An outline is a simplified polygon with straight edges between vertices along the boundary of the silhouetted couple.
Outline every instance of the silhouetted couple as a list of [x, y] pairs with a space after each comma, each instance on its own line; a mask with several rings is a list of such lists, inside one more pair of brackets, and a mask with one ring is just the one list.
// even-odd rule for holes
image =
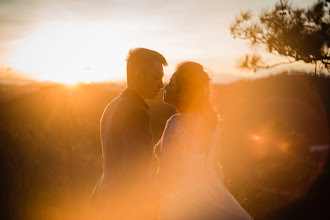
[[179, 64], [164, 92], [164, 102], [174, 106], [178, 113], [174, 115], [168, 120], [161, 139], [155, 147], [153, 141], [149, 111], [150, 110], [144, 99], [155, 98], [163, 87], [162, 79], [164, 75], [162, 67], [167, 65], [166, 59], [158, 52], [143, 48], [130, 49], [127, 59], [127, 88], [116, 98], [109, 103], [104, 112], [101, 121], [101, 138], [103, 158], [103, 174], [95, 188], [92, 197], [96, 218], [103, 219], [144, 219], [167, 219], [171, 220], [192, 219], [252, 219], [231, 194], [227, 190], [222, 183], [222, 179], [217, 174], [216, 161], [218, 157], [217, 142], [220, 132], [217, 114], [209, 101], [210, 93], [210, 79], [202, 65], [194, 62], [184, 62]]

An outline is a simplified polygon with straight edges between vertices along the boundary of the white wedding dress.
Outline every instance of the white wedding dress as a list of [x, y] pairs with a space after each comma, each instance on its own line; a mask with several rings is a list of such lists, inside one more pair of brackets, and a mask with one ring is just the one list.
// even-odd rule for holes
[[159, 216], [159, 220], [204, 219], [245, 220], [251, 220], [252, 218], [242, 207], [224, 186], [221, 179], [216, 174], [215, 165], [215, 154], [218, 136], [220, 132], [219, 128], [212, 132], [208, 131], [204, 134], [207, 130], [202, 117], [195, 113], [183, 113], [174, 115], [168, 120], [163, 136], [158, 144], [159, 150], [158, 156], [160, 160], [159, 173], [162, 195], [160, 205]]

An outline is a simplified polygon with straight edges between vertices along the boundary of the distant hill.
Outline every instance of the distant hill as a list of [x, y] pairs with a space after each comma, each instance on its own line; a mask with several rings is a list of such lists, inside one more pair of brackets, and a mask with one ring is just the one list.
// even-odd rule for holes
[[13, 85], [24, 85], [29, 84], [37, 82], [24, 74], [14, 70], [11, 68], [0, 68], [0, 84]]

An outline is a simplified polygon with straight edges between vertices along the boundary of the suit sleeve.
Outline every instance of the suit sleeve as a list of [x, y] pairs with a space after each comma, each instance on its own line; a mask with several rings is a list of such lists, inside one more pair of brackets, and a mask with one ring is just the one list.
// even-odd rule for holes
[[122, 133], [123, 139], [123, 168], [124, 172], [138, 172], [142, 174], [146, 174], [150, 172], [150, 167], [151, 157], [153, 149], [152, 144], [152, 137], [150, 123], [150, 119], [149, 115], [147, 111], [140, 110], [130, 113], [126, 118], [123, 127]]

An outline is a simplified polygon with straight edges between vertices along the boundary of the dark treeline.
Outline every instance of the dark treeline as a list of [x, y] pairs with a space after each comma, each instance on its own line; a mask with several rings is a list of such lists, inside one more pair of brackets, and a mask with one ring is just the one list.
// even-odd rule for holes
[[[285, 73], [256, 80], [247, 80], [221, 85], [213, 85], [213, 102], [221, 117], [222, 136], [221, 141], [221, 162], [224, 172], [225, 185], [241, 204], [256, 220], [283, 219], [330, 219], [329, 203], [330, 193], [330, 180], [328, 155], [330, 118], [330, 77], [293, 73]], [[94, 84], [71, 86], [56, 84], [31, 84], [26, 86], [1, 85], [0, 102], [1, 120], [0, 131], [1, 219], [87, 219], [90, 193], [102, 172], [101, 161], [101, 151], [99, 135], [99, 121], [105, 106], [126, 86], [114, 84]], [[159, 139], [167, 119], [174, 113], [174, 109], [162, 103], [160, 96], [157, 100], [149, 101], [155, 142]]]

